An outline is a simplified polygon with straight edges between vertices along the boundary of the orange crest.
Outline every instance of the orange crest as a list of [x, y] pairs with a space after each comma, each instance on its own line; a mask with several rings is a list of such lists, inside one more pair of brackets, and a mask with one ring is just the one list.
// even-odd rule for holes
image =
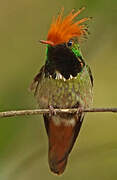
[[86, 25], [80, 25], [84, 22], [90, 19], [91, 18], [84, 18], [78, 21], [74, 22], [73, 23], [74, 18], [78, 16], [85, 8], [84, 6], [83, 8], [78, 11], [75, 13], [72, 12], [75, 10], [72, 10], [70, 14], [63, 19], [62, 18], [63, 13], [64, 9], [62, 9], [60, 14], [58, 15], [57, 19], [54, 19], [49, 30], [47, 38], [47, 41], [49, 41], [53, 43], [53, 45], [62, 44], [60, 43], [68, 42], [71, 38], [76, 37], [79, 39], [79, 37], [86, 34], [87, 30]]

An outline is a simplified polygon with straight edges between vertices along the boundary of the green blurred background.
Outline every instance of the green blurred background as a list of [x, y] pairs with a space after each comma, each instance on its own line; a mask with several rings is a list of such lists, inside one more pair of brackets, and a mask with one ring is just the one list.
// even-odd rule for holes
[[[57, 15], [61, 7], [65, 7], [65, 14], [69, 13], [73, 8], [77, 9], [85, 5], [87, 6], [86, 10], [79, 17], [91, 16], [95, 18], [93, 20], [90, 24], [90, 30], [91, 34], [86, 41], [81, 44], [84, 56], [87, 62], [91, 67], [94, 77], [94, 107], [117, 107], [117, 0], [71, 0], [60, 0], [7, 0], [0, 2], [0, 111], [20, 109], [31, 109], [36, 107], [36, 103], [32, 95], [28, 90], [28, 88], [35, 74], [37, 73], [44, 62], [45, 56], [45, 47], [36, 42], [40, 39], [45, 39], [52, 19], [53, 15]], [[0, 180], [39, 180], [43, 179], [50, 180], [54, 180], [59, 178], [62, 180], [80, 179], [81, 180], [113, 180], [117, 179], [117, 114], [105, 113], [88, 113], [85, 118], [78, 140], [70, 156], [68, 165], [63, 176], [57, 177], [50, 173], [47, 160], [47, 148], [48, 150], [47, 138], [43, 123], [42, 116], [32, 116], [0, 119]]]

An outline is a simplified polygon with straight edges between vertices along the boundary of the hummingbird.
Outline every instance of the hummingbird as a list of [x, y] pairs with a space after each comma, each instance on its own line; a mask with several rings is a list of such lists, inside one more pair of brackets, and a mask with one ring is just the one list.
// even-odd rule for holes
[[[56, 107], [61, 109], [72, 108], [87, 108], [91, 106], [93, 98], [92, 92], [93, 82], [93, 77], [90, 68], [84, 60], [80, 47], [79, 43], [83, 37], [87, 36], [88, 32], [88, 26], [83, 23], [91, 18], [85, 18], [78, 20], [76, 18], [85, 8], [83, 7], [76, 12], [75, 13], [73, 9], [66, 17], [63, 18], [63, 13], [64, 9], [63, 8], [57, 17], [58, 18], [54, 18], [48, 32], [46, 40], [40, 40], [41, 44], [46, 44], [46, 58], [45, 63], [42, 67], [39, 72], [35, 77], [31, 85], [31, 90], [34, 91], [34, 95], [36, 98], [39, 108], [49, 108], [52, 113]], [[62, 174], [65, 170], [69, 155], [73, 147], [80, 130], [84, 117], [85, 113], [79, 111], [76, 113], [57, 113], [43, 114], [44, 122], [48, 138], [48, 146], [49, 144], [48, 153], [48, 159], [50, 170], [54, 173], [58, 175]]]

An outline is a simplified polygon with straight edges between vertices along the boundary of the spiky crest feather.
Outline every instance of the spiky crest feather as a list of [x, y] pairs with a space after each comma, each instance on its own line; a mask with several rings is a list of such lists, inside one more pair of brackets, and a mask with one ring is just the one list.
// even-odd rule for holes
[[76, 37], [79, 39], [79, 37], [86, 34], [87, 30], [87, 29], [86, 25], [80, 25], [91, 18], [84, 18], [78, 21], [74, 22], [73, 23], [74, 18], [75, 18], [86, 8], [84, 7], [82, 8], [78, 11], [76, 13], [72, 13], [75, 11], [73, 9], [70, 14], [63, 19], [62, 19], [64, 8], [62, 8], [61, 12], [58, 16], [57, 19], [54, 18], [48, 33], [47, 40], [53, 43], [53, 45], [55, 45], [69, 41], [71, 38]]

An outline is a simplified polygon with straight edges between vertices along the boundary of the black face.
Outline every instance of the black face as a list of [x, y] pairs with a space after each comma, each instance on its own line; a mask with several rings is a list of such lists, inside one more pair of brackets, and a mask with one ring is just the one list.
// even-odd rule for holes
[[80, 58], [82, 57], [76, 57], [76, 55], [72, 52], [73, 51], [66, 46], [70, 45], [70, 41], [68, 45], [64, 44], [58, 45], [51, 47], [53, 46], [48, 46], [47, 60], [46, 63], [46, 74], [52, 75], [53, 78], [57, 77], [56, 76], [55, 70], [56, 71], [60, 72], [62, 76], [66, 79], [70, 79], [69, 78], [71, 74], [73, 77], [77, 76], [78, 73], [81, 72], [82, 68], [82, 65], [84, 65], [84, 61]]

